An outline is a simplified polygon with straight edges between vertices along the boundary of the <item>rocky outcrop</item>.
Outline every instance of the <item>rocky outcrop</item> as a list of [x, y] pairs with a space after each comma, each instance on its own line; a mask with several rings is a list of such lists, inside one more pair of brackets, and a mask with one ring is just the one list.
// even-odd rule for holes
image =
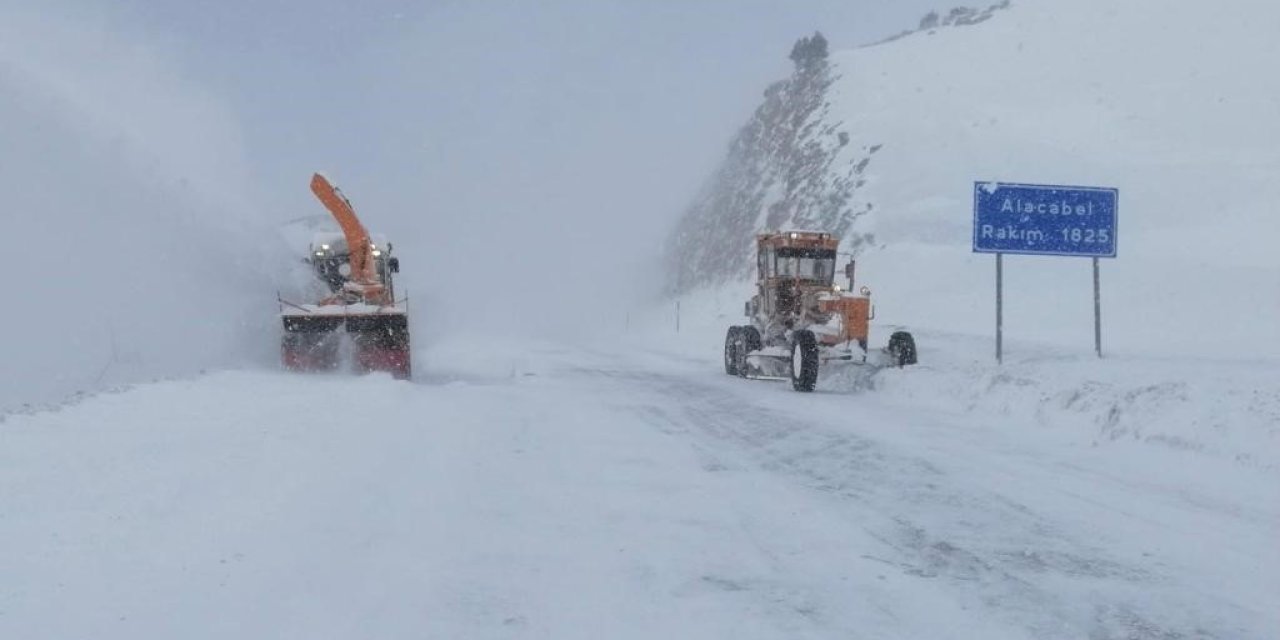
[[832, 231], [844, 238], [846, 251], [870, 240], [869, 234], [857, 233], [855, 222], [872, 208], [855, 197], [864, 182], [863, 175], [880, 145], [851, 150], [849, 135], [832, 109], [827, 90], [839, 79], [838, 69], [828, 60], [827, 43], [820, 32], [796, 42], [790, 56], [795, 66], [791, 76], [768, 87], [762, 103], [732, 141], [725, 160], [683, 216], [667, 245], [669, 290], [679, 292], [749, 275], [751, 267], [754, 235], [761, 230], [789, 228]]
[[966, 26], [978, 24], [991, 18], [998, 11], [1009, 8], [1011, 4], [1011, 0], [1003, 0], [999, 2], [982, 9], [971, 7], [956, 7], [943, 14], [933, 11], [922, 17], [917, 28], [903, 31], [887, 38], [865, 46], [875, 46], [903, 38], [921, 32], [930, 33], [940, 28]]

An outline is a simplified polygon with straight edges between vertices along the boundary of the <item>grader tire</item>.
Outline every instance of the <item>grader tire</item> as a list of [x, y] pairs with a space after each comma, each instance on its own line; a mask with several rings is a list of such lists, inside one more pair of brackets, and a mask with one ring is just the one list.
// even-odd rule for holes
[[907, 365], [916, 365], [918, 360], [916, 345], [913, 337], [911, 333], [904, 331], [899, 331], [891, 334], [888, 346], [888, 350], [893, 359], [894, 364], [901, 368]]
[[751, 352], [760, 350], [763, 345], [759, 331], [753, 326], [748, 325], [740, 327], [737, 354], [737, 368], [739, 376], [746, 377], [750, 372], [750, 366], [747, 361], [747, 357]]
[[731, 326], [727, 331], [724, 348], [724, 366], [726, 375], [741, 375], [739, 367], [740, 357], [738, 353], [742, 327], [736, 326]]
[[806, 330], [800, 330], [793, 333], [791, 344], [791, 378], [793, 389], [802, 392], [812, 392], [815, 388], [818, 375], [819, 363], [819, 352], [817, 342], [813, 332]]

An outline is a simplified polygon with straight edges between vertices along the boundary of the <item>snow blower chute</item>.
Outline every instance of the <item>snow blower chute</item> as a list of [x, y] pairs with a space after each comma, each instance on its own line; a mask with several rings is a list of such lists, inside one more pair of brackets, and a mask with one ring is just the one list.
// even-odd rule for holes
[[391, 244], [370, 235], [358, 218], [350, 202], [322, 175], [314, 174], [310, 188], [338, 223], [341, 233], [319, 233], [314, 237], [307, 259], [317, 278], [328, 288], [328, 294], [314, 303], [297, 303], [279, 299], [283, 331], [281, 351], [283, 365], [290, 370], [309, 371], [337, 369], [341, 362], [340, 350], [344, 333], [352, 339], [354, 366], [360, 371], [388, 371], [398, 378], [408, 378], [411, 373], [407, 299], [396, 300], [393, 277], [399, 270], [399, 260], [391, 255]]

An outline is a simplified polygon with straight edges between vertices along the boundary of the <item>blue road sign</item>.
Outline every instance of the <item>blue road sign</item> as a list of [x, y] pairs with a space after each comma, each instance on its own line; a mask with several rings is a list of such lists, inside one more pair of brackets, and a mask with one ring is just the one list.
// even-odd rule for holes
[[975, 182], [974, 194], [973, 252], [1099, 257], [1115, 257], [1117, 244], [1117, 215], [1118, 189], [987, 182]]

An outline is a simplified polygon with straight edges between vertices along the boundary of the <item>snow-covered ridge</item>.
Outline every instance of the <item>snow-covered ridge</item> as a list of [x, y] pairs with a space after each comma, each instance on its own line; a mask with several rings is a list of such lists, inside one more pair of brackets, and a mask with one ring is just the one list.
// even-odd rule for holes
[[968, 26], [981, 23], [992, 18], [997, 11], [1008, 9], [1011, 4], [1010, 0], [1003, 1], [982, 9], [964, 6], [955, 7], [943, 14], [933, 11], [922, 17], [917, 28], [902, 31], [887, 38], [877, 41], [865, 46], [875, 46], [891, 42], [915, 34], [922, 32], [930, 33], [939, 28]]

